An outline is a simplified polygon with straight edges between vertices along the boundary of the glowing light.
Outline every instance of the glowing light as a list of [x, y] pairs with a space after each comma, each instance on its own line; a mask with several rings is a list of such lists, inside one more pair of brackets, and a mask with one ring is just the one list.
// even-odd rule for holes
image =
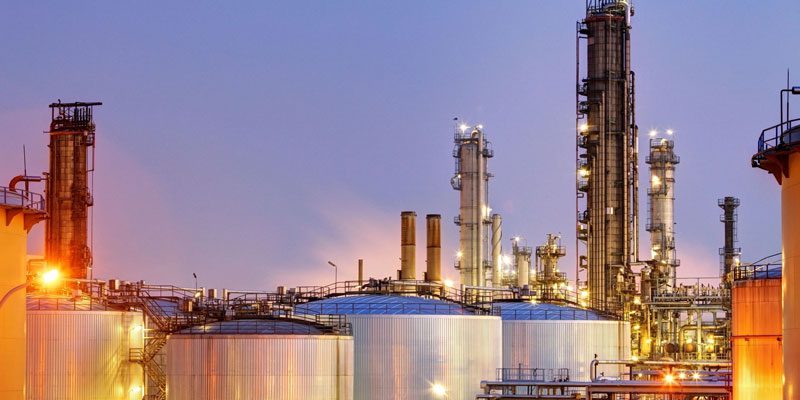
[[512, 240], [516, 242], [518, 242], [522, 239], [521, 238], [520, 236], [517, 236], [512, 239]]
[[466, 132], [470, 127], [469, 126], [465, 124], [461, 124], [459, 127], [459, 131], [460, 130], [462, 134]]
[[511, 265], [511, 258], [507, 255], [503, 255], [502, 257], [504, 265]]
[[714, 337], [710, 335], [709, 335], [707, 339], [707, 343], [711, 345], [715, 344], [714, 343]]
[[431, 387], [431, 391], [435, 396], [440, 398], [445, 396], [447, 394], [447, 390], [443, 385], [438, 383], [434, 383]]
[[44, 285], [51, 285], [55, 283], [59, 280], [60, 275], [60, 271], [57, 269], [51, 269], [41, 274], [41, 280]]
[[686, 373], [682, 372], [680, 372], [678, 376], [679, 379], [684, 380], [688, 377], [687, 376]]
[[633, 326], [633, 330], [636, 331], [640, 330], [640, 328], [641, 328], [639, 324], [636, 324]]
[[129, 393], [133, 395], [140, 395], [142, 392], [142, 388], [136, 384], [129, 389]]
[[669, 129], [665, 132], [669, 135], [673, 135], [674, 131], [670, 129]]
[[685, 342], [688, 344], [694, 343], [693, 342], [693, 338], [689, 337], [690, 338], [686, 338]]
[[697, 380], [701, 379], [700, 378], [700, 374], [696, 372], [695, 371], [692, 375], [692, 379]]
[[454, 285], [454, 284], [453, 280], [449, 279], [445, 279], [443, 282], [446, 288], [447, 287], [453, 287]]
[[634, 356], [631, 357], [631, 360], [635, 362], [638, 362], [639, 360], [639, 358], [638, 357], [634, 355]]
[[480, 130], [481, 130], [483, 129], [483, 125], [481, 124], [480, 124], [475, 127]]
[[640, 305], [641, 304], [641, 300], [639, 296], [635, 296], [633, 302], [633, 304], [638, 305]]
[[581, 291], [580, 292], [580, 297], [585, 299], [589, 297], [589, 291], [587, 290], [583, 290]]
[[579, 176], [583, 177], [587, 177], [590, 175], [590, 171], [588, 169], [584, 168], [579, 168], [578, 171]]
[[463, 256], [463, 251], [459, 250], [458, 252], [457, 250], [456, 257], [457, 259], [461, 259]]
[[661, 180], [658, 176], [654, 175], [651, 178], [651, 182], [654, 187], [658, 186], [661, 184]]
[[650, 130], [649, 132], [649, 136], [651, 137], [655, 137], [657, 135], [658, 131], [656, 130]]
[[670, 384], [674, 383], [675, 379], [675, 377], [671, 374], [666, 374], [663, 379], [665, 383]]
[[584, 133], [588, 131], [589, 129], [589, 125], [586, 123], [584, 123], [579, 126], [579, 132]]
[[133, 325], [130, 329], [131, 333], [133, 334], [137, 334], [143, 330], [144, 329], [142, 325], [136, 324], [138, 325]]
[[648, 338], [645, 339], [645, 343], [649, 344], [652, 343], [652, 339], [648, 337]]

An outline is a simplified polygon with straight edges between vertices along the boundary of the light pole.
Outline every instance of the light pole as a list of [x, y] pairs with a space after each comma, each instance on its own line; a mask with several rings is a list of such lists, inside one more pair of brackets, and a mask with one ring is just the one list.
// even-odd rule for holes
[[335, 272], [335, 285], [338, 284], [338, 268], [336, 264], [331, 261], [328, 261], [328, 264], [334, 268]]

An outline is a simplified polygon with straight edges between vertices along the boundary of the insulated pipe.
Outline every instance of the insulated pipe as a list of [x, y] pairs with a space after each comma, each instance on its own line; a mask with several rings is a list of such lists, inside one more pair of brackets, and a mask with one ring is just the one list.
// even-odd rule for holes
[[401, 213], [401, 261], [400, 280], [416, 280], [415, 265], [415, 229], [416, 213], [412, 211], [405, 211]]
[[502, 225], [502, 217], [498, 214], [493, 214], [491, 219], [492, 223], [492, 286], [497, 287], [501, 286], [501, 255]]
[[435, 214], [426, 214], [427, 240], [427, 266], [426, 281], [431, 282], [441, 282], [441, 215]]

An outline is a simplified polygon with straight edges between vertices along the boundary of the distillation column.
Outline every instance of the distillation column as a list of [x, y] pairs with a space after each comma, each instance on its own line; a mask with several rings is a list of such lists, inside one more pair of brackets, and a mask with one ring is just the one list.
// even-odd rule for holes
[[730, 286], [732, 280], [731, 274], [733, 270], [740, 262], [741, 249], [736, 247], [737, 237], [737, 224], [738, 216], [736, 210], [740, 204], [740, 200], [735, 197], [727, 197], [718, 200], [718, 206], [724, 210], [719, 220], [724, 223], [724, 247], [720, 248], [721, 267], [720, 272], [723, 282]]
[[[650, 233], [652, 258], [650, 272], [654, 289], [658, 291], [672, 291], [676, 286], [676, 268], [680, 264], [676, 256], [675, 236], [674, 227], [674, 207], [675, 165], [679, 163], [679, 158], [674, 152], [674, 140], [654, 137], [657, 133], [653, 130], [649, 144], [649, 154], [645, 161], [650, 167], [650, 186], [648, 190], [649, 206], [649, 218], [645, 227]], [[673, 132], [668, 130], [667, 134], [671, 136]]]
[[81, 279], [89, 278], [92, 258], [88, 234], [88, 209], [93, 203], [89, 183], [89, 174], [93, 170], [93, 154], [95, 143], [95, 125], [93, 119], [93, 107], [103, 103], [59, 103], [50, 104], [51, 111], [50, 140], [50, 166], [47, 178], [46, 201], [48, 217], [45, 232], [45, 255], [48, 264], [58, 267], [66, 277]]
[[514, 257], [514, 261], [516, 266], [516, 271], [517, 279], [516, 286], [520, 288], [530, 284], [530, 264], [532, 252], [530, 247], [524, 246], [520, 246], [518, 237], [512, 240], [512, 253]]
[[490, 214], [491, 210], [488, 204], [488, 181], [491, 176], [487, 171], [487, 160], [493, 156], [493, 152], [484, 136], [481, 125], [472, 128], [462, 123], [456, 129], [454, 138], [455, 146], [453, 155], [456, 159], [456, 168], [455, 175], [451, 180], [451, 184], [454, 189], [460, 191], [460, 205], [459, 214], [454, 221], [460, 228], [460, 243], [459, 252], [460, 256], [455, 267], [460, 270], [461, 283], [466, 286], [486, 286], [486, 266], [491, 263], [486, 259], [488, 243], [487, 227], [491, 223]]
[[[797, 120], [791, 121], [783, 121], [784, 112], [782, 108], [781, 113], [781, 123], [763, 130], [758, 141], [758, 150], [752, 159], [752, 166], [764, 169], [774, 176], [781, 188], [782, 274], [782, 291], [783, 319], [782, 323], [783, 365], [783, 399], [795, 399], [800, 397], [800, 223], [800, 148], [800, 127]], [[781, 90], [781, 105], [783, 105], [783, 93], [800, 94], [800, 87]]]
[[554, 290], [561, 288], [562, 284], [566, 284], [566, 273], [559, 272], [558, 265], [559, 259], [566, 255], [566, 248], [561, 245], [561, 241], [559, 236], [554, 234], [547, 234], [545, 244], [535, 247], [536, 265], [536, 276], [535, 281], [545, 289], [543, 293], [550, 293]]
[[620, 312], [629, 299], [625, 296], [632, 287], [631, 263], [638, 260], [637, 136], [634, 114], [633, 74], [630, 68], [630, 20], [631, 10], [626, 0], [588, 0], [585, 19], [578, 24], [578, 40], [587, 39], [586, 78], [577, 83], [578, 96], [577, 117], [579, 121], [577, 138], [579, 175], [586, 180], [578, 184], [578, 207], [585, 206], [585, 211], [578, 213], [578, 237], [586, 243], [586, 255], [577, 258], [586, 262], [579, 267], [585, 268], [591, 305], [602, 310]]

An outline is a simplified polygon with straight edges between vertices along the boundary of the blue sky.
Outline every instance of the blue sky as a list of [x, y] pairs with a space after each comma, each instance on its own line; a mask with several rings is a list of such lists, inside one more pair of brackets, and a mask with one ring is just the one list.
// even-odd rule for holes
[[[571, 272], [574, 264], [574, 29], [583, 12], [583, 0], [566, 1], [425, 1], [175, 2], [17, 2], [6, 5], [0, 24], [6, 57], [0, 65], [0, 170], [7, 180], [21, 171], [21, 146], [28, 145], [29, 171], [45, 171], [49, 103], [57, 99], [105, 102], [96, 114], [98, 128], [94, 218], [95, 271], [97, 276], [192, 286], [191, 272], [197, 272], [201, 286], [258, 289], [333, 281], [328, 259], [340, 265], [339, 277], [354, 278], [357, 258], [365, 258], [370, 276], [390, 276], [399, 264], [399, 212], [416, 209], [422, 228], [425, 213], [442, 213], [445, 276], [455, 277], [450, 258], [456, 253], [457, 229], [451, 222], [457, 211], [457, 193], [450, 188], [453, 116], [484, 124], [496, 154], [490, 163], [492, 208], [503, 215], [506, 238], [521, 234], [537, 245], [547, 232], [562, 232], [569, 252], [561, 267]], [[761, 129], [778, 122], [777, 91], [785, 84], [787, 67], [800, 72], [800, 54], [792, 47], [800, 41], [800, 3], [793, 1], [732, 2], [690, 1], [638, 1], [632, 23], [632, 63], [637, 75], [637, 119], [641, 130], [674, 128], [680, 162], [677, 174], [677, 243], [682, 275], [716, 275], [722, 231], [716, 199], [730, 194], [741, 197], [739, 240], [747, 261], [780, 251], [778, 189], [773, 179], [748, 165]], [[419, 229], [418, 271], [424, 270], [424, 232]], [[34, 229], [31, 252], [41, 252], [41, 227]]]

